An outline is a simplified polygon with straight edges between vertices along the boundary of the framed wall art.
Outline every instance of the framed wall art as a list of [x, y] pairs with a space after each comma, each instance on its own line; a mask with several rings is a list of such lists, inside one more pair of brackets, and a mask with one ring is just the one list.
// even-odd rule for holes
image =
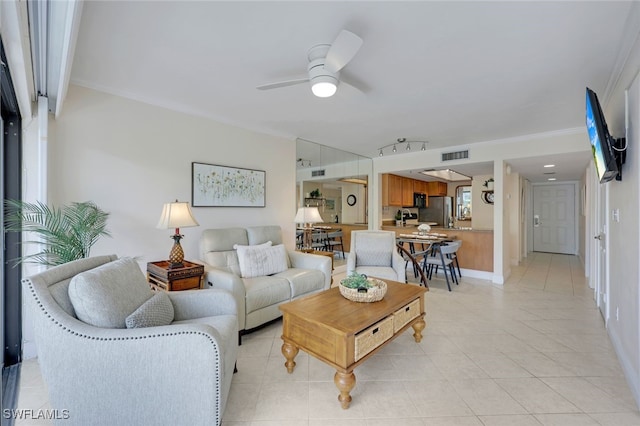
[[265, 207], [266, 198], [265, 193], [265, 187], [266, 171], [256, 170], [201, 163], [192, 162], [192, 207]]

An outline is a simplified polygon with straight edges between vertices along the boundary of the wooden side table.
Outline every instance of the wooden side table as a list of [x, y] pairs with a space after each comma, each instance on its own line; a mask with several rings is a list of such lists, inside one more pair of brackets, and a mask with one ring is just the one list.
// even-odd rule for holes
[[147, 279], [149, 284], [153, 290], [176, 291], [203, 288], [204, 279], [204, 266], [200, 264], [190, 262], [185, 260], [183, 261], [184, 267], [180, 268], [170, 268], [170, 263], [167, 261], [147, 262]]

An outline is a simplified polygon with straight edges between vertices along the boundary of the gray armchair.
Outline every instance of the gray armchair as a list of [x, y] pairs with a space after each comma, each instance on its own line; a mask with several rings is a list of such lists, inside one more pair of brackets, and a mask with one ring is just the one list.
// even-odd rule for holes
[[404, 283], [406, 280], [405, 262], [397, 250], [395, 232], [391, 231], [352, 231], [351, 236], [351, 246], [349, 254], [347, 258], [347, 276], [354, 272], [373, 277], [392, 280]]
[[48, 387], [51, 408], [68, 411], [69, 418], [61, 422], [67, 425], [138, 425], [164, 424], [219, 425], [224, 411], [238, 350], [236, 305], [232, 294], [218, 290], [196, 290], [167, 293], [174, 310], [174, 321], [170, 325], [142, 328], [100, 328], [81, 321], [77, 318], [68, 291], [72, 277], [116, 260], [116, 256], [101, 256], [70, 262], [23, 280], [28, 307], [32, 312], [39, 362], [44, 380]]

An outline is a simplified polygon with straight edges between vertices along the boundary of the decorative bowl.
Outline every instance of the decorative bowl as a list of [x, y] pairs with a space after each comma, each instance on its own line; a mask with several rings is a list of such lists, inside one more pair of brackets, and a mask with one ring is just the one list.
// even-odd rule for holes
[[342, 296], [349, 300], [356, 302], [374, 302], [382, 300], [387, 290], [387, 286], [384, 281], [374, 278], [365, 278], [370, 288], [359, 287], [361, 288], [350, 288], [343, 285], [342, 280], [339, 285], [339, 290]]

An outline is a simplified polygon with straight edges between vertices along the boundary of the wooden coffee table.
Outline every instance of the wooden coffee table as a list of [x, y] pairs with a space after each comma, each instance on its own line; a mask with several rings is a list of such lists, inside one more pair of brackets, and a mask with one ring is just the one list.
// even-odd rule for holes
[[286, 360], [285, 365], [289, 373], [293, 373], [296, 364], [294, 360], [300, 349], [335, 368], [334, 382], [340, 392], [338, 398], [343, 409], [347, 409], [352, 399], [350, 393], [357, 382], [353, 370], [407, 329], [413, 326], [415, 342], [420, 342], [425, 325], [424, 295], [427, 289], [414, 285], [385, 280], [389, 289], [382, 301], [370, 303], [361, 303], [349, 301], [342, 296], [337, 287], [303, 298], [280, 305], [279, 309], [283, 312], [282, 352]]

